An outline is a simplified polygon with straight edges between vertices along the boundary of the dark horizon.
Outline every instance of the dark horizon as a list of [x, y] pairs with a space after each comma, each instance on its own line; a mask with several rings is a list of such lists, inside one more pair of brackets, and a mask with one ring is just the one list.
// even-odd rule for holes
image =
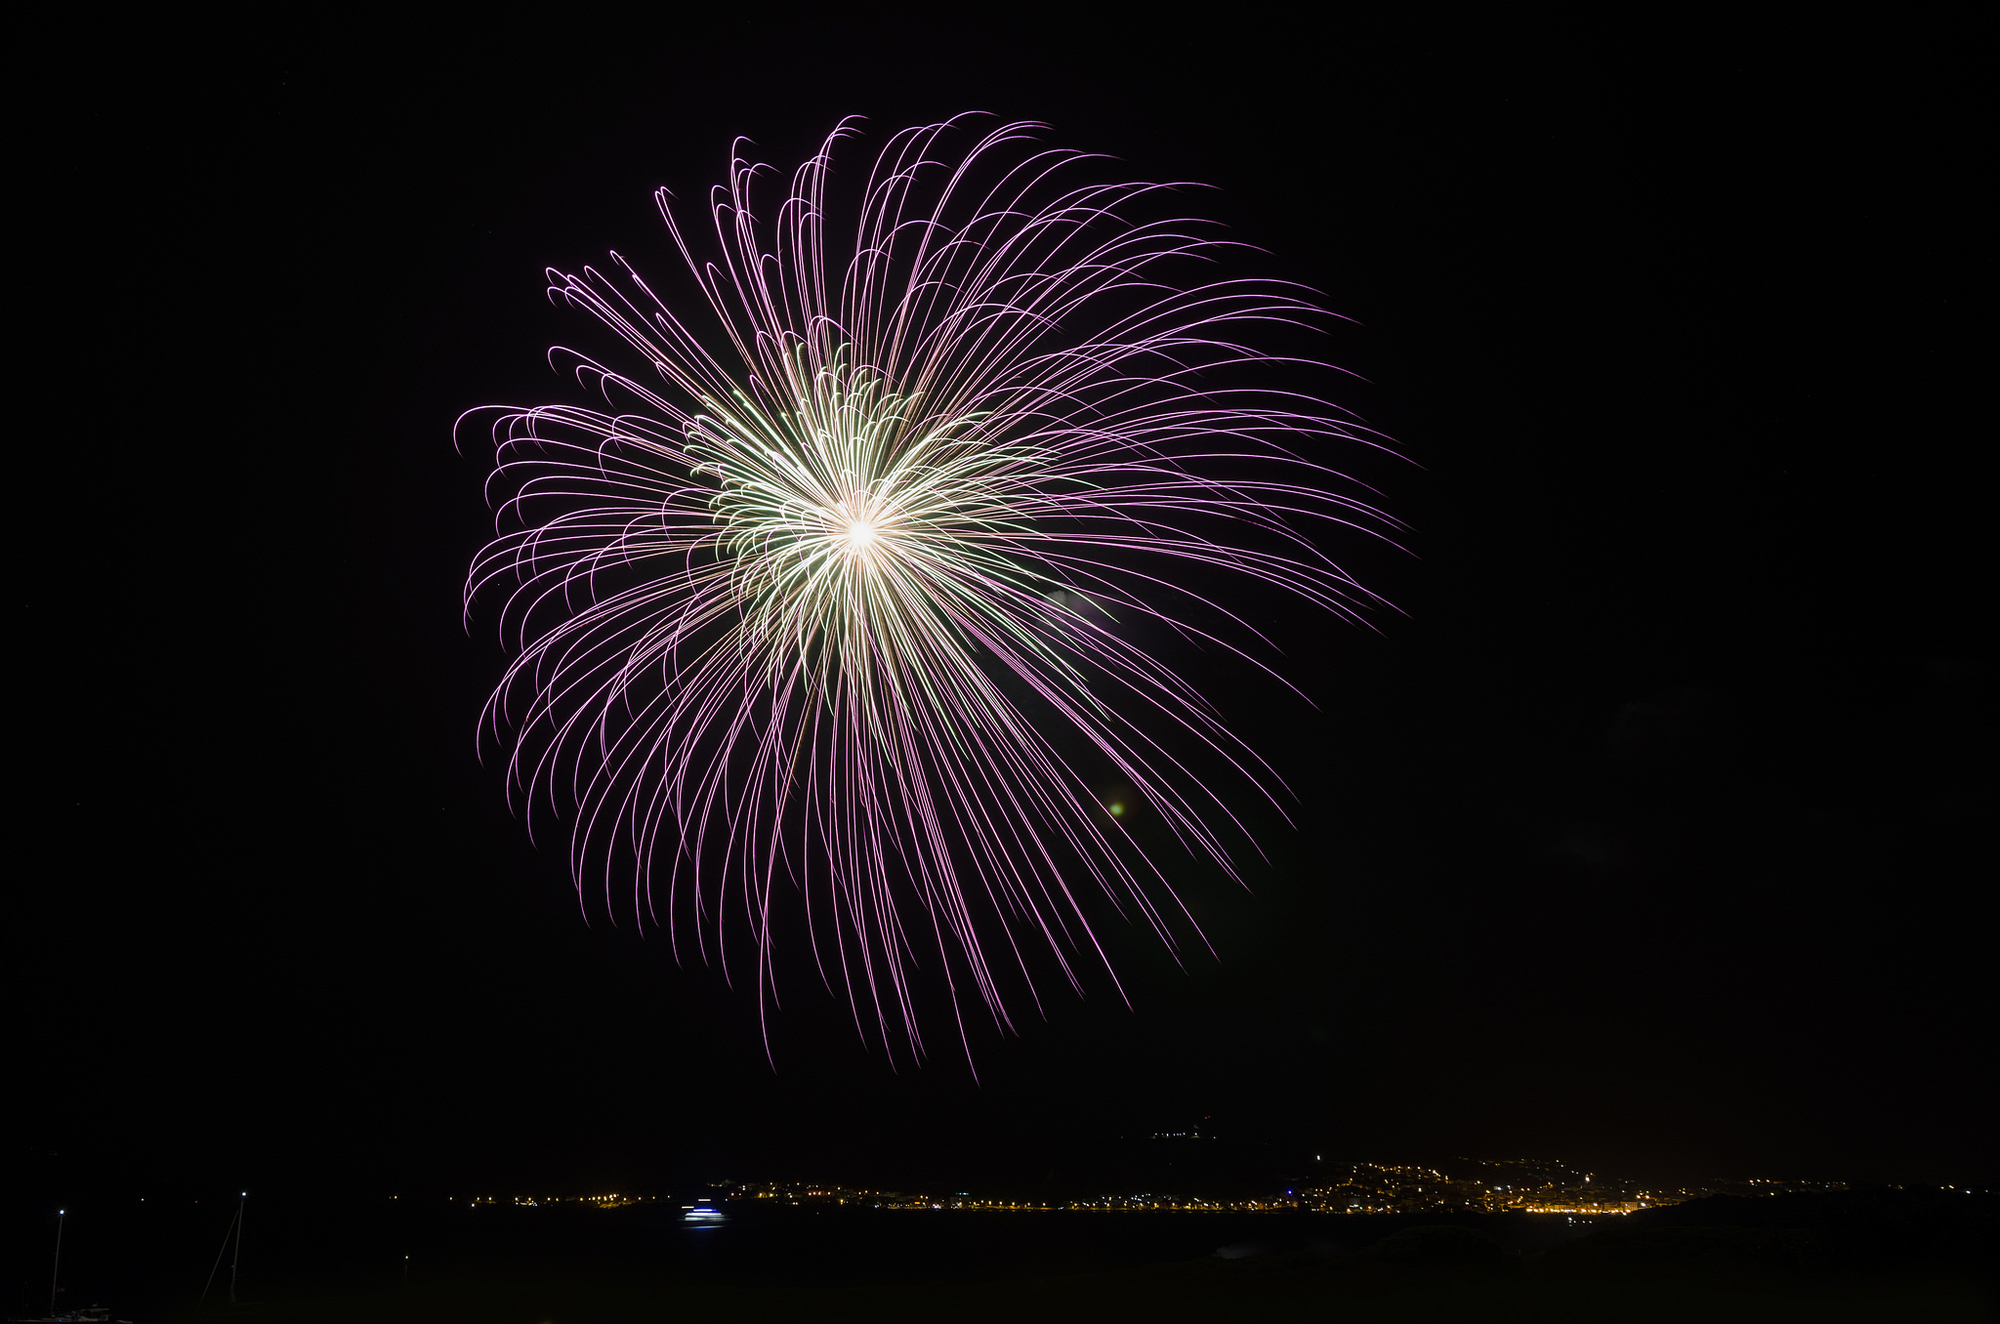
[[[1929, 1184], [1990, 1182], [1988, 957], [1976, 896], [1993, 820], [1989, 534], [1970, 402], [1985, 263], [1975, 259], [1969, 58], [1931, 34], [1781, 33], [1608, 19], [1592, 30], [1492, 19], [1449, 31], [1365, 20], [1197, 31], [770, 23], [747, 17], [563, 56], [536, 42], [295, 28], [169, 73], [135, 50], [60, 62], [37, 107], [44, 208], [30, 278], [37, 339], [31, 529], [40, 560], [17, 599], [33, 643], [8, 1022], [26, 1113], [8, 1139], [35, 1189], [416, 1189], [759, 1179], [1022, 1181], [1083, 1169], [1121, 1136], [1209, 1121], [1230, 1144], [1372, 1162], [1540, 1156], [1639, 1181], [1751, 1177]], [[543, 273], [629, 253], [643, 272], [671, 269], [650, 190], [696, 199], [721, 175], [735, 134], [786, 170], [846, 114], [868, 115], [859, 160], [894, 129], [972, 109], [1051, 123], [1049, 143], [1112, 155], [1124, 174], [1213, 184], [1187, 204], [1265, 251], [1253, 269], [1314, 287], [1346, 319], [1327, 352], [1356, 376], [1339, 398], [1410, 461], [1367, 468], [1412, 545], [1355, 552], [1355, 570], [1396, 605], [1363, 629], [1287, 621], [1287, 666], [1316, 708], [1215, 673], [1227, 709], [1298, 794], [1298, 830], [1269, 827], [1239, 889], [1209, 870], [1177, 874], [1215, 952], [1176, 962], [1137, 930], [1110, 935], [1130, 1008], [1103, 978], [973, 1045], [977, 1079], [942, 1031], [924, 1068], [892, 1070], [796, 964], [766, 1052], [754, 995], [576, 902], [558, 839], [532, 844], [472, 737], [502, 660], [489, 615], [461, 627], [460, 584], [488, 529], [485, 453], [453, 451], [452, 421], [473, 405], [577, 398], [541, 356], [584, 328], [543, 298]]]

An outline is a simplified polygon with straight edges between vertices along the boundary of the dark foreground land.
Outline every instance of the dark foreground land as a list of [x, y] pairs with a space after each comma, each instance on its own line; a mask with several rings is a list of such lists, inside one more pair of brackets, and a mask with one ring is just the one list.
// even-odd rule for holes
[[[1465, 1216], [1442, 1221], [1301, 1214], [993, 1213], [744, 1207], [718, 1228], [687, 1227], [673, 1201], [625, 1208], [480, 1208], [403, 1201], [354, 1206], [267, 1203], [246, 1240], [239, 1306], [194, 1303], [215, 1255], [214, 1239], [197, 1255], [190, 1211], [152, 1210], [116, 1229], [104, 1218], [77, 1282], [135, 1324], [233, 1317], [269, 1321], [480, 1321], [567, 1324], [684, 1320], [906, 1319], [1023, 1320], [1115, 1319], [1536, 1320], [1982, 1321], [1995, 1318], [1996, 1201], [1982, 1193], [1888, 1190], [1711, 1199], [1595, 1222], [1554, 1216]], [[28, 1283], [26, 1262], [11, 1254], [16, 1293]], [[90, 1304], [66, 1290], [65, 1309]], [[209, 1224], [223, 1209], [203, 1204]]]

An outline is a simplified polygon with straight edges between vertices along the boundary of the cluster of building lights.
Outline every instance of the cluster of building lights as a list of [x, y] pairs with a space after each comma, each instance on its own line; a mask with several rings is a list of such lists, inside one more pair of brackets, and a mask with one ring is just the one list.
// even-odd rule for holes
[[1772, 1194], [1784, 1190], [1845, 1190], [1845, 1183], [1757, 1179], [1669, 1189], [1601, 1179], [1597, 1174], [1572, 1170], [1558, 1160], [1464, 1160], [1463, 1176], [1450, 1177], [1434, 1168], [1391, 1165], [1356, 1164], [1348, 1167], [1345, 1179], [1297, 1192], [1305, 1206], [1325, 1212], [1366, 1213], [1457, 1212], [1548, 1214], [1575, 1216], [1621, 1215], [1716, 1194]]
[[[1115, 1212], [1166, 1211], [1246, 1213], [1291, 1210], [1353, 1215], [1434, 1212], [1514, 1213], [1577, 1216], [1622, 1215], [1714, 1194], [1771, 1194], [1787, 1190], [1845, 1190], [1845, 1183], [1783, 1181], [1765, 1178], [1665, 1190], [1600, 1180], [1595, 1174], [1571, 1170], [1556, 1160], [1468, 1160], [1460, 1177], [1421, 1165], [1343, 1164], [1340, 1180], [1325, 1180], [1331, 1173], [1279, 1195], [1245, 1199], [1211, 1199], [1188, 1195], [1142, 1192], [1055, 1201], [980, 1197], [966, 1191], [937, 1195], [804, 1182], [722, 1184], [729, 1200], [795, 1207], [826, 1206], [902, 1210], [1037, 1212]], [[467, 1207], [590, 1206], [608, 1210], [659, 1201], [659, 1196], [612, 1193], [571, 1197], [522, 1195], [464, 1197]], [[714, 1205], [687, 1206], [689, 1221], [723, 1221]]]
[[1719, 1193], [1767, 1194], [1785, 1190], [1844, 1190], [1844, 1183], [1757, 1179], [1693, 1188], [1644, 1188], [1600, 1179], [1596, 1174], [1571, 1170], [1557, 1160], [1466, 1161], [1469, 1176], [1451, 1176], [1433, 1167], [1385, 1164], [1348, 1164], [1342, 1179], [1289, 1188], [1281, 1195], [1244, 1199], [1211, 1199], [1188, 1195], [1140, 1192], [1059, 1201], [976, 1197], [967, 1191], [941, 1195], [851, 1188], [822, 1183], [742, 1183], [730, 1189], [730, 1198], [790, 1206], [833, 1205], [884, 1209], [1046, 1212], [1123, 1212], [1134, 1211], [1255, 1212], [1290, 1210], [1359, 1215], [1425, 1212], [1471, 1212], [1598, 1216], [1619, 1215]]
[[453, 1203], [464, 1203], [471, 1207], [489, 1206], [530, 1207], [568, 1205], [588, 1205], [600, 1208], [619, 1208], [659, 1200], [659, 1196], [612, 1193], [571, 1197], [520, 1195], [505, 1198], [493, 1196], [465, 1197], [448, 1196], [447, 1201]]

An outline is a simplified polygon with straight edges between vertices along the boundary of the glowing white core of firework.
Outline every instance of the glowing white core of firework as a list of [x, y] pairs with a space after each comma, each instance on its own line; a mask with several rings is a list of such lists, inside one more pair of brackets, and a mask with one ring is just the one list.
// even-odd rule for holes
[[858, 521], [851, 524], [847, 532], [848, 540], [851, 549], [857, 552], [864, 551], [875, 539], [875, 530], [871, 525]]

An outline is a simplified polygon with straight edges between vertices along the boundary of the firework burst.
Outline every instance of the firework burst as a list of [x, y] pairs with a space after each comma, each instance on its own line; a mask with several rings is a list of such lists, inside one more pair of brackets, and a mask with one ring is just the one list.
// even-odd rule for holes
[[1326, 461], [1335, 445], [1375, 443], [1330, 404], [1252, 380], [1279, 361], [1246, 343], [1261, 328], [1320, 325], [1326, 316], [1300, 288], [1269, 281], [1204, 279], [1227, 244], [1198, 221], [1143, 219], [1172, 186], [1089, 182], [1091, 157], [1038, 145], [1036, 124], [974, 130], [963, 117], [892, 136], [841, 223], [828, 200], [839, 127], [768, 212], [752, 203], [770, 169], [739, 158], [709, 202], [715, 248], [698, 253], [662, 189], [659, 210], [714, 319], [706, 341], [616, 253], [616, 274], [550, 272], [551, 296], [589, 313], [623, 341], [626, 371], [569, 350], [555, 352], [610, 408], [563, 405], [473, 411], [492, 423], [499, 535], [473, 562], [465, 598], [502, 593], [500, 631], [513, 656], [485, 714], [529, 812], [568, 819], [575, 884], [725, 969], [748, 952], [762, 1007], [774, 1003], [780, 936], [795, 932], [865, 1038], [923, 1055], [914, 976], [923, 966], [947, 988], [962, 1045], [973, 1006], [1003, 1031], [1045, 961], [1078, 989], [1083, 964], [1105, 964], [1084, 903], [1093, 894], [1174, 945], [1192, 926], [1168, 882], [1133, 837], [1125, 804], [1144, 805], [1160, 839], [1227, 869], [1242, 827], [1199, 766], [1269, 792], [1277, 781], [1146, 640], [1170, 637], [1242, 651], [1256, 635], [1193, 586], [1230, 571], [1350, 618], [1372, 600], [1321, 548], [1328, 527], [1380, 532], [1389, 526]]

